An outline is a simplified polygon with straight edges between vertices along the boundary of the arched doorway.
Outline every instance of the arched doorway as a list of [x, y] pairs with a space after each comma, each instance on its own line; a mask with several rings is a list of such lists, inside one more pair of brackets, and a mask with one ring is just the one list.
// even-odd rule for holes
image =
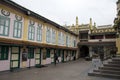
[[84, 58], [88, 56], [89, 56], [89, 50], [88, 46], [81, 46], [80, 49], [80, 57]]

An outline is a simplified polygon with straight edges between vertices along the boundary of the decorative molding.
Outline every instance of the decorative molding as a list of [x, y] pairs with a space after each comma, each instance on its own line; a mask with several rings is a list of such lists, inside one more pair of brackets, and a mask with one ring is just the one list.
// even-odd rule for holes
[[22, 16], [16, 15], [15, 16], [16, 20], [21, 21], [22, 21]]
[[30, 25], [34, 25], [35, 23], [35, 22], [31, 20], [29, 21]]
[[41, 27], [42, 27], [42, 24], [38, 23], [38, 26]]
[[10, 12], [7, 11], [3, 9], [2, 8], [1, 13], [5, 16], [10, 16]]

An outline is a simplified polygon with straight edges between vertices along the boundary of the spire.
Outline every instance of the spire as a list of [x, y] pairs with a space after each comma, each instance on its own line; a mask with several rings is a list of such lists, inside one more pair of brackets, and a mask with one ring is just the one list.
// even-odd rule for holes
[[96, 29], [96, 23], [94, 21], [94, 25], [93, 29]]
[[91, 31], [93, 29], [92, 22], [92, 18], [90, 18], [90, 25], [89, 23], [90, 26]]
[[78, 16], [76, 16], [76, 27], [78, 27]]
[[96, 27], [96, 23], [94, 21], [94, 27]]

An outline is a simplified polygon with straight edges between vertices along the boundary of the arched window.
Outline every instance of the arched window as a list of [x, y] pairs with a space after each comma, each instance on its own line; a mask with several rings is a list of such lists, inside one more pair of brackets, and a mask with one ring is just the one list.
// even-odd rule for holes
[[46, 42], [49, 43], [51, 42], [51, 33], [50, 28], [47, 28], [46, 33]]
[[29, 25], [28, 38], [30, 40], [34, 40], [34, 37], [35, 29], [34, 25]]
[[0, 16], [0, 35], [7, 36], [9, 35], [9, 31], [10, 23], [10, 18], [4, 17], [5, 16]]
[[52, 43], [55, 44], [56, 40], [56, 39], [55, 36], [56, 38], [55, 34], [56, 34], [55, 30], [52, 29]]
[[37, 28], [37, 41], [42, 41], [42, 25], [39, 25]]

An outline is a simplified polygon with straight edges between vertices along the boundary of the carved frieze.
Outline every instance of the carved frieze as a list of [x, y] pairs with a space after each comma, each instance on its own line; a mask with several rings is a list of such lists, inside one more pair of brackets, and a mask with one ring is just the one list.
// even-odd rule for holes
[[3, 14], [5, 16], [10, 16], [10, 12], [3, 9], [1, 10], [1, 14]]
[[36, 23], [32, 20], [29, 21], [30, 25], [34, 25]]
[[18, 21], [22, 21], [22, 16], [16, 15], [15, 15], [16, 20]]

